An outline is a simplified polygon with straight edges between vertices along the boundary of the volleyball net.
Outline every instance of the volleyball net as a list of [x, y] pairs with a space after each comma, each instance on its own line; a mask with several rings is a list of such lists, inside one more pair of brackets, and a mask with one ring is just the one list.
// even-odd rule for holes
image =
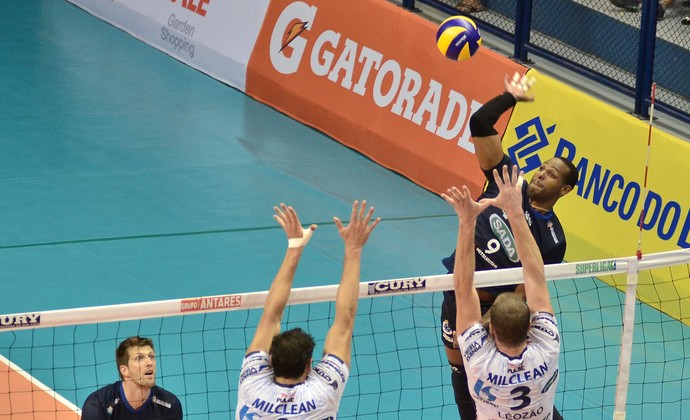
[[[100, 387], [118, 380], [114, 351], [121, 340], [134, 335], [153, 338], [157, 355], [157, 384], [178, 395], [188, 419], [226, 418], [234, 416], [239, 372], [243, 356], [256, 328], [267, 291], [96, 307], [0, 315], [0, 420], [26, 418], [76, 418], [86, 397]], [[690, 406], [690, 249], [646, 255], [639, 261], [633, 257], [559, 264], [546, 267], [551, 297], [562, 335], [559, 383], [556, 404], [564, 417], [629, 418], [676, 418]], [[354, 334], [351, 374], [339, 411], [339, 418], [373, 419], [388, 418], [457, 418], [457, 409], [454, 402], [449, 369], [440, 337], [440, 309], [443, 291], [452, 289], [452, 275], [440, 275], [360, 282], [360, 300]], [[303, 327], [317, 340], [316, 357], [321, 354], [324, 339], [333, 318], [337, 285], [293, 289], [283, 319], [283, 328]], [[478, 287], [521, 283], [521, 268], [476, 273], [475, 283]]]

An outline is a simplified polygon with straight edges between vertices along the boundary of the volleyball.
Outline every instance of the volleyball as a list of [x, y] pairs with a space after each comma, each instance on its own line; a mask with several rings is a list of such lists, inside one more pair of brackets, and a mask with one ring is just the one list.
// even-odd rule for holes
[[460, 61], [466, 60], [473, 56], [479, 48], [482, 41], [480, 32], [473, 20], [465, 16], [452, 16], [441, 23], [437, 31], [436, 38], [438, 50], [449, 59]]

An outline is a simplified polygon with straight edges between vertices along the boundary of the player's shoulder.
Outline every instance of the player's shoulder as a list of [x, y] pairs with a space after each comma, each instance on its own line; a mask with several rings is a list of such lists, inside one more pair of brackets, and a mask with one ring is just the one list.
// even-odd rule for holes
[[544, 311], [538, 311], [531, 314], [531, 323], [533, 324], [546, 323], [557, 327], [557, 321], [555, 315], [552, 313]]
[[533, 208], [527, 199], [523, 207], [529, 212], [530, 223], [536, 231], [541, 232], [541, 236], [542, 246], [550, 243], [552, 248], [564, 247], [566, 238], [565, 232], [559, 219], [555, 211], [551, 211], [545, 214]]
[[349, 377], [349, 369], [346, 363], [336, 355], [326, 353], [312, 370], [307, 380], [311, 384], [310, 388], [325, 390], [330, 394], [337, 395], [342, 394], [343, 389]]
[[531, 315], [531, 324], [529, 336], [534, 338], [541, 337], [546, 340], [559, 342], [560, 341], [558, 324], [556, 318], [553, 314], [546, 312], [537, 312]]
[[121, 381], [116, 381], [115, 383], [109, 384], [102, 387], [98, 389], [91, 394], [87, 398], [87, 400], [111, 401], [118, 397], [120, 388]]
[[335, 374], [342, 383], [347, 381], [349, 374], [349, 369], [346, 363], [339, 357], [333, 354], [325, 353], [322, 358], [315, 368], [316, 372], [325, 380], [329, 383], [331, 378], [324, 374], [324, 370]]
[[82, 408], [83, 413], [82, 418], [86, 420], [88, 419], [101, 418], [101, 415], [105, 414], [104, 410], [117, 404], [120, 398], [120, 381], [114, 382], [116, 383], [106, 385], [92, 392], [84, 401]]
[[[180, 402], [177, 396], [173, 393], [159, 386], [155, 385], [152, 389], [154, 395], [157, 401], [164, 402], [171, 404], [175, 404], [179, 406]], [[159, 405], [165, 405], [160, 403], [159, 403]]]
[[273, 380], [273, 371], [269, 359], [269, 355], [264, 351], [257, 351], [246, 354], [242, 363], [239, 382], [241, 386], [248, 382], [252, 383]]
[[336, 364], [334, 365], [342, 366], [346, 366], [345, 362], [338, 356], [334, 354], [330, 353], [325, 353], [322, 358], [321, 363]]
[[475, 361], [484, 359], [490, 355], [494, 346], [487, 329], [480, 323], [475, 323], [460, 334], [458, 342], [462, 356], [466, 364], [474, 363]]
[[250, 352], [246, 354], [245, 355], [243, 360], [244, 362], [261, 361], [267, 360], [269, 359], [269, 355], [266, 351], [262, 350], [255, 350], [257, 351]]
[[270, 366], [270, 358], [267, 352], [261, 350], [252, 352], [246, 354], [242, 362], [242, 370], [251, 369], [255, 370], [256, 372], [264, 370], [266, 367]]

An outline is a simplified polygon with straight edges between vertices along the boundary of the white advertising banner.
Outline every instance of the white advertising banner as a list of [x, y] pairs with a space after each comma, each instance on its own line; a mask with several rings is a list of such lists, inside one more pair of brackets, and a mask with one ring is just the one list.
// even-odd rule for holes
[[270, 0], [67, 0], [72, 3], [181, 61], [207, 74], [244, 92], [245, 90], [247, 64], [263, 21]]

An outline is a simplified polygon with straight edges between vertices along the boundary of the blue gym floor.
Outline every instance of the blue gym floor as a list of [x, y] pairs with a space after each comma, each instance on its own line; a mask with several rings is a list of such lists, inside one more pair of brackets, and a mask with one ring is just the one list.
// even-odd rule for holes
[[[0, 297], [1, 314], [267, 290], [287, 246], [284, 235], [272, 217], [274, 205], [284, 202], [295, 207], [303, 223], [319, 224], [294, 281], [297, 287], [337, 284], [341, 272], [342, 243], [330, 219], [335, 215], [347, 220], [353, 199], [367, 199], [383, 220], [366, 246], [362, 266], [362, 281], [444, 273], [440, 260], [454, 248], [457, 225], [455, 214], [442, 199], [319, 133], [152, 48], [62, 0], [29, 0], [5, 3], [1, 48], [0, 159], [0, 253], [4, 290]], [[443, 405], [432, 418], [457, 418], [447, 369], [443, 360], [431, 301], [437, 297], [418, 295], [425, 330], [408, 343], [404, 332], [376, 345], [370, 358], [362, 357], [353, 368], [359, 377], [349, 385], [345, 395], [374, 388], [383, 401], [390, 397], [403, 402], [399, 412], [358, 418], [420, 418], [417, 410], [425, 397]], [[423, 372], [421, 389], [434, 382], [435, 396], [405, 389], [405, 371], [390, 390], [390, 378], [366, 373], [386, 369], [377, 353], [406, 353], [411, 342], [416, 347], [425, 345], [434, 368]], [[579, 395], [559, 395], [557, 405], [565, 408], [569, 418], [611, 418], [611, 410], [599, 389]], [[409, 315], [412, 309], [398, 313], [396, 300], [384, 298], [362, 303], [372, 334], [389, 335], [389, 325]], [[97, 348], [103, 353], [87, 357], [104, 361], [92, 388], [116, 381], [112, 340]], [[606, 347], [561, 364], [572, 364], [615, 365]], [[40, 362], [43, 351], [35, 351], [32, 357], [12, 359], [27, 370], [26, 362], [45, 367], [55, 361]], [[360, 399], [356, 404], [345, 399], [341, 416], [352, 416], [358, 406], [384, 404]], [[57, 386], [60, 371], [36, 369], [37, 374], [48, 386]], [[569, 401], [579, 408], [584, 400], [594, 400], [600, 409], [567, 411]], [[90, 388], [69, 396], [78, 407]], [[160, 329], [162, 324], [151, 321], [135, 332]], [[194, 390], [172, 390], [189, 396], [186, 404], [195, 405]], [[229, 368], [239, 369], [241, 350], [233, 360], [226, 360]], [[576, 328], [572, 342], [591, 339]], [[608, 302], [619, 303], [620, 293], [611, 289]], [[372, 305], [389, 305], [380, 317]], [[225, 397], [232, 411], [236, 401], [233, 395]], [[34, 337], [16, 339], [41, 341], [46, 332]], [[129, 326], [113, 333], [125, 338]], [[198, 360], [205, 370], [215, 361]], [[385, 348], [396, 340], [403, 349]], [[177, 383], [171, 379], [164, 387], [173, 389]], [[610, 388], [610, 373], [601, 381]], [[50, 336], [78, 335], [68, 331]], [[418, 369], [425, 368], [426, 360], [420, 359]], [[319, 335], [327, 322], [315, 327]], [[0, 341], [7, 342], [7, 334], [0, 333]], [[83, 357], [73, 349], [69, 357]], [[368, 353], [362, 338], [361, 354]], [[163, 327], [181, 322], [163, 321]], [[167, 369], [163, 359], [158, 371]]]

